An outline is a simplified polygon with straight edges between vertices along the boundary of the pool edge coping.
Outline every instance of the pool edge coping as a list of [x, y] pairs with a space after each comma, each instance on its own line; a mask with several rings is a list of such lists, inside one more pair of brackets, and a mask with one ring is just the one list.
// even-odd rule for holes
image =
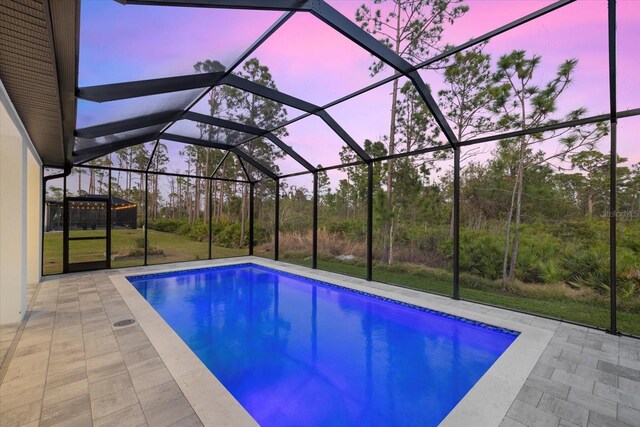
[[[499, 425], [561, 322], [548, 322], [548, 328], [531, 325], [537, 316], [525, 315], [504, 309], [489, 309], [481, 305], [408, 289], [398, 288], [391, 285], [355, 278], [321, 270], [249, 256], [239, 258], [212, 260], [198, 266], [172, 265], [148, 272], [113, 272], [109, 277], [165, 364], [199, 417], [205, 425], [258, 425], [251, 416], [152, 307], [139, 293], [126, 277], [250, 263], [361, 292], [442, 313], [518, 332], [518, 336], [505, 351], [441, 422], [442, 426], [477, 425]], [[492, 311], [515, 314], [532, 321], [527, 324], [488, 314]]]
[[129, 308], [132, 314], [148, 338], [189, 403], [205, 426], [257, 426], [258, 424], [186, 344], [131, 284], [124, 275], [110, 275], [110, 279]]

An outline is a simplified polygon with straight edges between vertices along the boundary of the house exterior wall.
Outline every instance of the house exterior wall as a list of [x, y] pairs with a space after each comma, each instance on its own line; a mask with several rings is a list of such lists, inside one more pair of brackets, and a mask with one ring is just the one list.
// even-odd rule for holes
[[3, 86], [0, 81], [0, 325], [21, 321], [26, 311], [26, 284], [40, 280], [41, 234], [41, 162]]

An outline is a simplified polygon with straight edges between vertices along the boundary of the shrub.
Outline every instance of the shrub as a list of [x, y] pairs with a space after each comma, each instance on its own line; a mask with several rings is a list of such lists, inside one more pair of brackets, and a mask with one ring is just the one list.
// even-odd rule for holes
[[187, 222], [185, 221], [181, 223], [175, 231], [176, 234], [184, 235], [188, 235], [189, 234], [191, 230], [191, 225]]
[[187, 236], [193, 240], [202, 241], [206, 241], [209, 235], [208, 226], [205, 221], [198, 221], [193, 224], [189, 224], [186, 220], [162, 218], [149, 223], [149, 229], [163, 232], [179, 234]]
[[537, 267], [539, 274], [540, 279], [545, 283], [556, 283], [564, 281], [566, 277], [567, 272], [558, 261], [554, 260], [542, 260], [538, 262]]
[[149, 229], [164, 232], [175, 233], [181, 225], [182, 225], [186, 222], [182, 220], [166, 218], [161, 218], [149, 223]]
[[203, 221], [198, 221], [192, 224], [187, 234], [191, 239], [202, 242], [203, 241], [207, 241], [209, 237], [209, 229], [208, 224]]
[[242, 246], [246, 246], [248, 242], [248, 230], [245, 230], [245, 233], [242, 245], [239, 244], [240, 238], [241, 228], [239, 223], [229, 223], [219, 234], [217, 237], [217, 241], [218, 245], [225, 247], [232, 248], [237, 248]]
[[[590, 248], [586, 249], [576, 245], [570, 245], [567, 249], [561, 261], [563, 268], [567, 270], [569, 280], [586, 283], [592, 285], [597, 282], [608, 281], [600, 279], [608, 276], [609, 268], [608, 264], [609, 258], [608, 249], [596, 248]], [[589, 276], [590, 280], [583, 280]]]
[[135, 238], [135, 247], [138, 248], [142, 248], [142, 250], [145, 246], [145, 238], [143, 237], [139, 237], [141, 238]]
[[366, 238], [366, 225], [363, 221], [347, 220], [341, 221], [334, 221], [327, 223], [326, 227], [326, 231], [333, 234], [338, 234], [344, 237], [349, 238], [355, 240], [362, 239]]
[[272, 236], [273, 230], [261, 226], [255, 225], [254, 228], [254, 245], [258, 245], [266, 243], [270, 241]]
[[498, 236], [492, 235], [474, 230], [466, 230], [460, 232], [460, 267], [461, 271], [477, 274], [485, 278], [494, 279], [501, 277], [502, 271], [502, 259], [504, 248], [502, 239]]
[[523, 282], [533, 283], [540, 281], [539, 268], [539, 258], [533, 250], [526, 246], [521, 246], [517, 256], [516, 265], [516, 277]]

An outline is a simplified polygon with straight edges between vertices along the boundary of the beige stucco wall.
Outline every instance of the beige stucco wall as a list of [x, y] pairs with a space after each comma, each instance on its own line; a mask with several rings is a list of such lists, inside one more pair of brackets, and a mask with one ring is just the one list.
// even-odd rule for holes
[[26, 285], [28, 281], [37, 282], [40, 276], [40, 222], [39, 218], [40, 204], [40, 161], [9, 99], [3, 86], [0, 81], [0, 324], [14, 323], [21, 320], [26, 310]]

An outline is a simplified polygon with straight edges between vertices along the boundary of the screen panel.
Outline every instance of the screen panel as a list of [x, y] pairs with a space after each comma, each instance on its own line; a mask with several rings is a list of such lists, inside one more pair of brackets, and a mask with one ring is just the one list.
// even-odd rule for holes
[[151, 142], [118, 150], [90, 161], [86, 162], [86, 165], [95, 166], [100, 166], [142, 171], [146, 170], [150, 156], [154, 149], [156, 142]]
[[439, 152], [401, 158], [374, 164], [373, 280], [410, 287], [451, 296], [453, 284], [452, 266], [453, 258], [453, 153], [449, 150]]
[[209, 177], [214, 171], [216, 166], [220, 161], [226, 152], [218, 149], [190, 144], [186, 144], [169, 140], [161, 139], [160, 142], [149, 167], [149, 171], [158, 172], [164, 172], [202, 177]]
[[617, 49], [616, 53], [617, 71], [617, 107], [618, 111], [640, 108], [640, 99], [637, 77], [638, 59], [640, 56], [640, 46], [637, 42], [637, 24], [640, 19], [640, 9], [634, 1], [616, 1], [616, 8], [617, 15], [616, 20], [616, 45]]
[[[551, 0], [534, 0], [510, 2], [507, 8], [503, 0], [477, 0], [451, 1], [444, 4], [429, 2], [382, 2], [371, 0], [355, 2], [336, 0], [328, 0], [329, 4], [355, 23], [371, 32], [378, 30], [374, 35], [378, 40], [388, 40], [395, 51], [400, 52], [407, 61], [413, 64], [418, 64], [445, 50], [446, 46], [456, 46], [553, 3]], [[401, 42], [396, 46], [395, 30], [398, 15], [400, 16]]]
[[265, 179], [256, 183], [254, 189], [254, 255], [270, 259], [274, 258], [275, 203], [275, 181], [269, 179]]
[[212, 204], [213, 208], [212, 215], [212, 254], [214, 258], [249, 255], [249, 184], [213, 180], [212, 185]]
[[151, 191], [150, 206], [150, 218], [148, 226], [148, 264], [156, 264], [207, 259], [209, 252], [208, 235], [208, 196], [206, 180], [202, 179], [150, 174], [149, 186]]
[[609, 326], [609, 222], [603, 216], [608, 208], [607, 177], [609, 173], [608, 156], [610, 143], [607, 122], [462, 148], [460, 234], [460, 294], [462, 298], [605, 328]]
[[103, 102], [101, 103], [78, 99], [77, 104], [77, 109], [76, 128], [82, 128], [140, 117], [158, 113], [162, 113], [183, 110], [203, 92], [202, 88], [147, 96]]
[[63, 272], [63, 240], [64, 206], [64, 178], [49, 179], [44, 187], [45, 194], [44, 197], [43, 247], [43, 262], [42, 275], [59, 274]]
[[[372, 82], [370, 67], [374, 61], [369, 53], [309, 13], [297, 13], [253, 53], [252, 58], [256, 58], [261, 66], [266, 66], [271, 77], [270, 81], [262, 81], [261, 84], [273, 83], [276, 88], [285, 93], [318, 105], [322, 105], [355, 91]], [[390, 75], [392, 71], [387, 67], [378, 74], [378, 78]]]
[[[111, 171], [111, 264], [112, 268], [144, 265], [145, 230], [145, 207], [146, 189], [145, 174], [132, 172]], [[149, 175], [149, 221], [156, 221], [159, 216], [159, 200], [157, 188], [158, 184], [157, 175]]]
[[[81, 7], [79, 66], [79, 86], [85, 86], [166, 77], [227, 69], [259, 37], [281, 16], [283, 12], [176, 7], [121, 5], [116, 2], [83, 0]], [[162, 47], [161, 54], [157, 50], [158, 46]], [[109, 63], [110, 67], [104, 67], [105, 62]]]
[[109, 189], [108, 185], [109, 179], [109, 174], [108, 170], [83, 167], [74, 167], [71, 172], [66, 178], [66, 196], [88, 196], [99, 195], [104, 196], [108, 195]]
[[482, 45], [467, 49], [419, 71], [423, 78], [430, 86], [437, 101], [459, 140], [466, 140], [508, 131], [538, 127], [553, 122], [565, 121], [608, 113], [609, 89], [607, 2], [575, 2], [497, 36]]
[[280, 221], [279, 228], [279, 259], [285, 261], [309, 267], [312, 265], [313, 205], [313, 173], [280, 180], [280, 210], [279, 217]]
[[[295, 108], [228, 85], [220, 85], [213, 88], [200, 100], [194, 105], [191, 111], [198, 113], [254, 126], [267, 130], [271, 130], [289, 120], [304, 114], [304, 112]], [[269, 78], [267, 72], [260, 69], [255, 70], [253, 61], [243, 63], [241, 77], [252, 82], [262, 82], [266, 85]]]
[[[640, 336], [640, 244], [640, 184], [640, 148], [637, 142], [637, 136], [640, 131], [640, 117], [633, 117], [618, 120], [618, 139], [617, 198], [618, 204], [616, 209], [617, 235], [616, 243], [617, 265], [616, 277], [617, 281], [617, 307], [618, 329], [625, 333]], [[607, 208], [607, 214], [605, 220], [611, 215], [611, 208]]]
[[446, 145], [447, 142], [428, 108], [409, 79], [403, 77], [378, 87], [331, 107], [327, 111], [371, 157], [377, 158], [392, 154], [409, 152], [428, 147]]
[[318, 220], [318, 268], [363, 278], [366, 277], [366, 236], [367, 220], [366, 197], [366, 166], [353, 166], [318, 173], [319, 179], [318, 187], [319, 193]]

